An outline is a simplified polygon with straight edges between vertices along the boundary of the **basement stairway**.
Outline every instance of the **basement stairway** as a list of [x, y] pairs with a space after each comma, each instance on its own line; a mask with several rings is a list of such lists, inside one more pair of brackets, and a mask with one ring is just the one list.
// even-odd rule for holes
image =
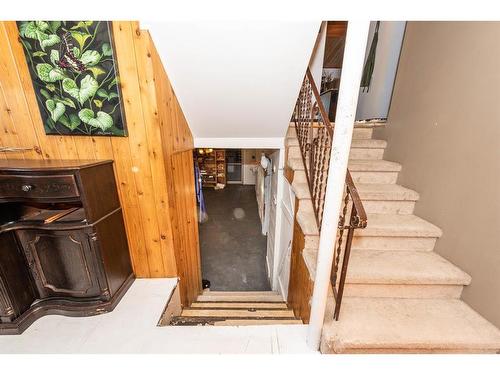
[[286, 324], [302, 324], [301, 320], [295, 318], [293, 310], [289, 309], [287, 304], [279, 293], [271, 291], [255, 292], [228, 292], [204, 291], [190, 307], [183, 309], [180, 316], [172, 318], [170, 325], [181, 326], [196, 326], [203, 325], [226, 326], [269, 325]]
[[[386, 141], [372, 139], [373, 127], [355, 127], [349, 161], [349, 168], [368, 216], [368, 228], [355, 231], [339, 322], [333, 320], [334, 301], [331, 287], [321, 342], [321, 352], [327, 353], [494, 353], [500, 350], [500, 331], [483, 318], [460, 299], [463, 287], [471, 283], [470, 276], [433, 251], [436, 242], [442, 234], [441, 229], [412, 213], [419, 198], [419, 193], [396, 184], [401, 165], [382, 159], [386, 145]], [[293, 172], [292, 187], [299, 201], [297, 219], [305, 236], [305, 248], [302, 253], [312, 281], [314, 281], [319, 234], [314, 215], [295, 129], [292, 124], [287, 133], [287, 165]]]

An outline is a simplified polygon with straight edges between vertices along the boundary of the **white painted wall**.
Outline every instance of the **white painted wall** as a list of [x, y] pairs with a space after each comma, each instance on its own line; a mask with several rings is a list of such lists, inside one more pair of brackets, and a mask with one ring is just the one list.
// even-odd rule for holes
[[[194, 20], [192, 21], [142, 22], [141, 27], [149, 30], [194, 136], [196, 145], [208, 144], [211, 138], [217, 139], [220, 146], [227, 139], [238, 138], [240, 143], [248, 138], [252, 140], [252, 147], [269, 147], [265, 139], [272, 138], [273, 148], [284, 137], [293, 109], [320, 27], [320, 21], [262, 21], [252, 20], [214, 21]], [[256, 139], [264, 139], [259, 145]]]
[[320, 31], [317, 37], [313, 52], [309, 63], [309, 67], [312, 75], [314, 79], [316, 85], [319, 91], [321, 84], [321, 80], [323, 72], [324, 55], [326, 40], [327, 22], [322, 22]]
[[[374, 71], [369, 92], [364, 92], [360, 90], [356, 115], [356, 120], [361, 120], [373, 118], [387, 118], [393, 89], [406, 22], [402, 21], [384, 21], [380, 24]], [[371, 22], [366, 52], [368, 54], [373, 37], [376, 22]]]

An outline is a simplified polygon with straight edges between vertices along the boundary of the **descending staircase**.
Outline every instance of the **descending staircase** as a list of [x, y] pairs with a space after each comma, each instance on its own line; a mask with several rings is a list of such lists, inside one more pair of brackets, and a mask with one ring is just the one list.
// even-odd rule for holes
[[203, 325], [226, 326], [294, 324], [302, 324], [301, 320], [295, 318], [293, 311], [289, 308], [279, 293], [270, 291], [258, 292], [226, 292], [206, 291], [198, 297], [196, 302], [192, 303], [190, 307], [182, 310], [181, 315], [172, 319], [169, 325]]
[[[362, 127], [354, 129], [349, 168], [368, 216], [368, 228], [355, 231], [339, 322], [333, 320], [333, 295], [329, 299], [320, 351], [325, 353], [474, 352], [495, 352], [500, 350], [500, 331], [460, 300], [463, 287], [471, 283], [470, 276], [433, 251], [436, 242], [443, 233], [438, 227], [413, 214], [414, 207], [419, 198], [418, 193], [395, 183], [402, 165], [382, 159], [386, 141], [372, 139], [373, 128]], [[305, 236], [305, 248], [302, 254], [312, 280], [314, 280], [319, 236], [295, 130], [291, 125], [287, 134], [287, 165], [293, 172], [292, 187], [299, 201], [297, 219]]]

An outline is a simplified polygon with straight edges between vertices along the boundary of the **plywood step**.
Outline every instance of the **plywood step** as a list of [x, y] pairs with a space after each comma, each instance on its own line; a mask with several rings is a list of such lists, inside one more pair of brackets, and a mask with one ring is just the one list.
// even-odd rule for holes
[[324, 326], [321, 348], [322, 353], [482, 353], [487, 352], [494, 353], [500, 350], [500, 331], [462, 301], [455, 299], [414, 299], [392, 298], [367, 298], [345, 297], [343, 303], [339, 321], [330, 321]]
[[289, 309], [279, 293], [271, 291], [256, 291], [244, 292], [236, 291], [232, 292], [214, 291], [204, 291], [190, 307], [183, 309], [180, 315], [171, 321], [171, 325], [258, 325], [281, 324], [302, 324], [301, 319], [296, 319], [293, 310]]
[[229, 320], [216, 321], [213, 325], [218, 326], [237, 326], [260, 325], [278, 325], [303, 324], [302, 320], [296, 319], [262, 319], [258, 320], [252, 319], [231, 319]]
[[283, 302], [283, 297], [279, 293], [266, 291], [260, 292], [226, 292], [206, 291], [197, 297], [197, 302], [215, 302], [213, 301], [222, 302]]
[[243, 302], [231, 301], [227, 302], [219, 301], [213, 301], [209, 302], [193, 302], [191, 305], [192, 308], [201, 308], [224, 309], [246, 309], [250, 308], [265, 309], [286, 309], [288, 305], [284, 302]]
[[303, 324], [301, 320], [296, 319], [278, 318], [271, 318], [273, 319], [266, 318], [258, 319], [254, 318], [244, 319], [240, 318], [234, 319], [229, 319], [213, 317], [184, 317], [180, 316], [173, 319], [170, 325], [175, 326], [238, 326], [261, 325], [276, 325]]
[[295, 317], [293, 311], [288, 309], [258, 309], [254, 308], [236, 309], [222, 309], [184, 308], [180, 316], [187, 317], [218, 317], [227, 319], [238, 318], [285, 318], [294, 319]]

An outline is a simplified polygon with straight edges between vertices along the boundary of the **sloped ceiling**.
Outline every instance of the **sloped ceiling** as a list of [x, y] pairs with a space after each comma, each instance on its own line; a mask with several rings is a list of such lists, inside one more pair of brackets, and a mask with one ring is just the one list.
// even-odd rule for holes
[[248, 21], [223, 21], [141, 22], [141, 28], [149, 30], [194, 136], [196, 145], [201, 139], [240, 138], [255, 139], [284, 137], [301, 83], [317, 37], [321, 21], [300, 22], [286, 21]]

